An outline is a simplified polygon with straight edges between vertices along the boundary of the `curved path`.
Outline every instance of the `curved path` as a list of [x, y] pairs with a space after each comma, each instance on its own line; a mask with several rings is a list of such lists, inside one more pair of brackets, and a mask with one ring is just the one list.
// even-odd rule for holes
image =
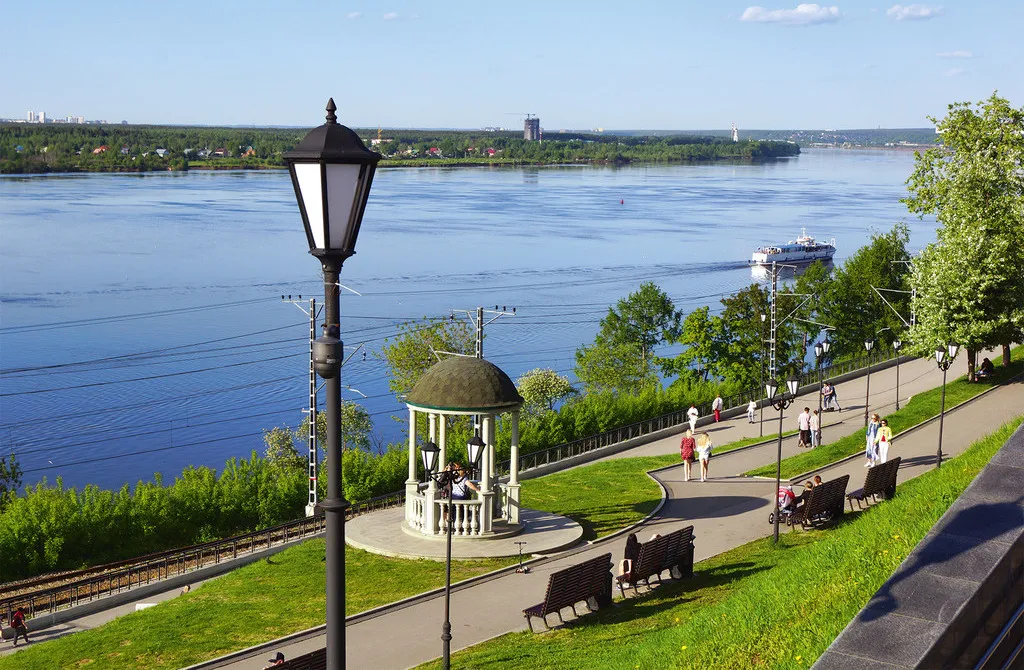
[[[775, 481], [739, 477], [739, 473], [775, 460], [777, 446], [775, 442], [713, 456], [709, 481], [682, 481], [682, 466], [671, 466], [652, 474], [666, 488], [667, 503], [636, 531], [641, 539], [691, 524], [695, 526], [695, 560], [699, 561], [772, 533], [767, 517], [774, 504]], [[542, 600], [550, 573], [609, 551], [616, 560], [622, 553], [626, 536], [620, 534], [533, 564], [529, 575], [506, 572], [452, 590], [452, 650], [464, 648], [502, 634], [527, 628], [520, 610]], [[351, 616], [346, 628], [347, 658], [349, 667], [406, 668], [437, 658], [440, 651], [440, 625], [443, 619], [443, 597], [435, 594], [370, 616]], [[951, 412], [945, 424], [944, 453], [954, 456], [984, 433], [1019, 414], [1024, 406], [1024, 384], [1016, 383], [993, 391]], [[900, 482], [933, 467], [938, 425], [933, 422], [895, 441], [890, 454], [902, 456], [906, 465], [900, 471]], [[832, 439], [863, 429], [864, 378], [841, 384], [838, 391], [845, 411], [828, 414], [825, 429]], [[932, 361], [915, 361], [901, 366], [900, 400], [941, 384], [941, 375]], [[872, 374], [872, 410], [885, 414], [895, 402], [895, 369]], [[758, 434], [758, 426], [747, 423], [744, 416], [709, 427], [720, 443]], [[859, 486], [865, 471], [859, 458], [819, 470], [825, 480], [851, 473], [851, 489]], [[618, 454], [616, 458], [677, 452], [678, 437], [670, 437]], [[323, 634], [275, 646], [289, 658], [324, 647]], [[216, 667], [257, 668], [267, 658], [266, 647], [251, 655]], [[787, 411], [783, 428], [792, 430], [796, 414], [805, 404], [802, 399]], [[794, 437], [784, 439], [783, 457], [798, 453]], [[777, 430], [777, 419], [769, 425], [766, 411], [765, 436]], [[962, 365], [953, 370], [958, 375], [964, 372]]]

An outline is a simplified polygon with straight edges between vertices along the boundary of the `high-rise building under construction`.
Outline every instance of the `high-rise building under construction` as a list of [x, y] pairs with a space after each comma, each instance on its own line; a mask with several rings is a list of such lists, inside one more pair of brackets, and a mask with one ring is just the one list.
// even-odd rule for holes
[[541, 138], [540, 124], [539, 117], [529, 118], [529, 115], [524, 121], [524, 139], [530, 141], [539, 141]]

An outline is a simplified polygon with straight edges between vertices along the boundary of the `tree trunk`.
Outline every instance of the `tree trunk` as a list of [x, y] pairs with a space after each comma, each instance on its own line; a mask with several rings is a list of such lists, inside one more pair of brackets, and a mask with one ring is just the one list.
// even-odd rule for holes
[[1002, 346], [1002, 363], [1004, 367], [1010, 366], [1011, 361], [1011, 349], [1009, 343], [1004, 343]]
[[967, 381], [977, 381], [974, 375], [977, 350], [967, 349]]

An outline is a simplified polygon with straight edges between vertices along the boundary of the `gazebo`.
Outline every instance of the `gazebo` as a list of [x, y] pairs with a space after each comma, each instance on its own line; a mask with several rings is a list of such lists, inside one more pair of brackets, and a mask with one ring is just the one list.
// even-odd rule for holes
[[[483, 359], [463, 356], [453, 356], [437, 363], [423, 375], [406, 397], [409, 414], [409, 457], [404, 530], [418, 535], [444, 537], [446, 519], [452, 519], [454, 538], [491, 539], [521, 532], [518, 479], [519, 415], [523, 400], [509, 377], [495, 365]], [[417, 413], [427, 414], [428, 440], [437, 444], [440, 450], [438, 462], [441, 468], [449, 462], [446, 431], [447, 416], [478, 415], [481, 425], [481, 437], [486, 444], [481, 457], [478, 491], [470, 499], [451, 501], [440, 498], [440, 491], [433, 480], [421, 485], [416, 477], [417, 449]], [[508, 483], [502, 484], [498, 482], [495, 445], [496, 419], [501, 414], [511, 414], [511, 463]], [[450, 514], [442, 513], [449, 507]]]

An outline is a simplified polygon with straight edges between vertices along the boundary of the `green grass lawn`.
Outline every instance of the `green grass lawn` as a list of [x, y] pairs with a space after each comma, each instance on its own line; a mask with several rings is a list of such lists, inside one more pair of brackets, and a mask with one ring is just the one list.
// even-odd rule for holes
[[[853, 434], [783, 460], [781, 474], [786, 479], [814, 470], [865, 450], [865, 438], [863, 429]], [[941, 388], [936, 388], [916, 395], [898, 411], [885, 415], [894, 434], [892, 452], [898, 455], [899, 433], [919, 424], [939, 413], [941, 404]], [[946, 384], [946, 409], [968, 400], [1014, 376], [1024, 371], [1024, 347], [1017, 347], [1012, 351], [1011, 365], [1004, 369], [996, 362], [996, 375], [991, 381], [968, 383], [965, 376]], [[774, 477], [776, 465], [772, 463], [743, 473], [749, 476], [759, 476]]]
[[[535, 670], [585, 667], [606, 669], [721, 668], [805, 668], [811, 665], [879, 588], [1020, 424], [1022, 416], [972, 445], [964, 454], [950, 460], [941, 470], [932, 470], [900, 485], [897, 496], [857, 514], [846, 514], [834, 529], [784, 533], [775, 547], [767, 537], [696, 564], [694, 579], [668, 584], [640, 598], [631, 598], [547, 634], [510, 633], [455, 655], [451, 664], [459, 669], [525, 667]], [[436, 662], [421, 667], [438, 668]]]
[[[179, 668], [321, 624], [325, 622], [325, 541], [316, 538], [211, 581], [188, 593], [149, 609], [124, 616], [98, 628], [28, 647], [11, 656], [0, 657], [0, 669], [41, 669], [86, 666], [90, 668]], [[442, 561], [390, 559], [349, 547], [346, 552], [346, 589], [347, 613], [352, 614], [443, 586], [445, 565]], [[514, 559], [455, 561], [452, 566], [453, 582], [514, 564]]]

